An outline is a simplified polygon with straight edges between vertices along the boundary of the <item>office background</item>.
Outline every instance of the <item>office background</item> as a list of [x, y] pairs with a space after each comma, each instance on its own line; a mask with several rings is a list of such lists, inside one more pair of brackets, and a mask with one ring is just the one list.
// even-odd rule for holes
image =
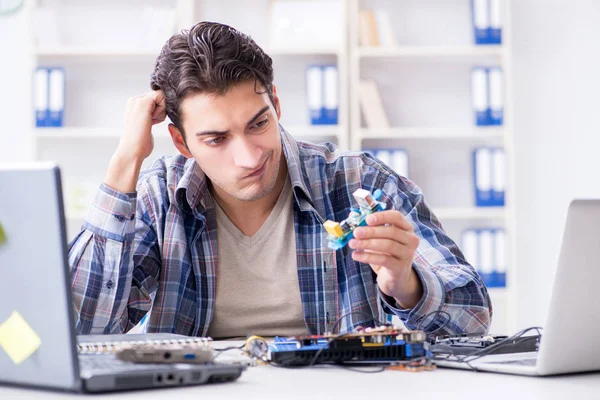
[[[506, 100], [511, 143], [510, 206], [514, 213], [510, 221], [514, 245], [509, 256], [516, 262], [509, 266], [510, 308], [502, 291], [495, 292], [502, 326], [512, 329], [544, 324], [568, 202], [575, 197], [600, 198], [600, 186], [595, 178], [600, 166], [600, 159], [597, 155], [599, 122], [594, 118], [600, 90], [600, 53], [594, 50], [600, 33], [597, 22], [600, 16], [600, 3], [590, 0], [522, 0], [510, 1], [504, 35], [510, 45], [503, 61], [510, 70]], [[119, 54], [106, 50], [98, 55], [86, 54], [86, 46], [81, 44], [70, 54], [49, 51], [38, 55], [32, 46], [44, 25], [30, 17], [34, 9], [56, 8], [66, 27], [71, 27], [68, 40], [96, 40], [95, 46], [115, 44], [121, 26], [148, 2], [132, 2], [126, 6], [112, 0], [102, 3], [48, 0], [29, 2], [18, 13], [0, 17], [0, 71], [3, 78], [0, 104], [0, 162], [59, 158], [69, 171], [80, 170], [82, 174], [68, 179], [101, 178], [118, 138], [126, 98], [147, 89], [153, 62], [149, 49], [140, 56]], [[356, 148], [356, 135], [350, 135], [362, 127], [356, 119], [359, 101], [351, 97], [359, 84], [355, 73], [377, 80], [391, 125], [400, 125], [407, 121], [422, 125], [429, 120], [440, 122], [443, 116], [460, 125], [472, 114], [453, 112], [455, 106], [447, 101], [456, 87], [440, 77], [445, 71], [456, 76], [480, 61], [477, 57], [467, 62], [428, 57], [405, 61], [384, 56], [390, 68], [383, 68], [371, 59], [355, 62], [357, 27], [349, 25], [345, 17], [338, 49], [330, 53], [317, 49], [300, 54], [281, 50], [274, 52], [275, 76], [283, 102], [284, 124], [291, 132], [309, 136], [320, 134], [337, 140], [343, 147]], [[372, 7], [388, 8], [396, 34], [410, 44], [410, 29], [419, 29], [402, 15], [404, 10], [417, 21], [434, 21], [441, 30], [423, 33], [433, 45], [470, 44], [471, 27], [453, 27], [442, 24], [446, 15], [470, 25], [470, 5], [468, 0], [342, 1], [345, 12]], [[91, 137], [43, 137], [34, 127], [32, 73], [37, 65], [62, 65], [66, 72], [65, 126], [96, 128]], [[270, 1], [212, 0], [192, 2], [181, 0], [168, 2], [174, 6], [194, 9], [179, 21], [185, 27], [201, 19], [210, 19], [229, 23], [254, 37], [260, 45], [267, 46], [269, 38], [265, 29]], [[339, 125], [335, 128], [325, 127], [307, 130], [306, 96], [303, 79], [307, 65], [316, 64], [338, 65], [339, 83]], [[455, 154], [466, 154], [465, 142], [435, 138], [424, 141], [409, 139], [400, 143], [409, 147], [409, 156], [437, 150], [442, 161], [432, 162], [432, 175], [441, 164], [468, 170], [470, 159], [452, 159]], [[425, 172], [428, 160], [425, 156], [422, 163], [409, 165], [415, 180], [433, 200], [449, 199], [445, 206], [460, 206], [451, 202], [465, 195], [463, 190], [452, 191], [452, 185], [440, 183], [445, 191]], [[94, 34], [92, 21], [87, 36], [81, 32], [91, 11], [100, 19], [107, 11], [116, 16], [100, 40]], [[398, 116], [402, 107], [431, 100], [438, 101], [438, 114], [427, 115], [428, 109], [413, 113], [403, 120]], [[454, 239], [460, 243], [460, 233], [469, 223], [480, 226], [475, 217], [464, 223], [441, 217]], [[159, 153], [175, 153], [167, 137], [158, 137], [156, 146]], [[432, 78], [426, 90], [410, 86], [411, 76], [425, 82], [428, 73]], [[391, 145], [388, 139], [376, 139], [360, 146], [365, 148]], [[458, 97], [457, 104], [468, 104], [468, 90]], [[473, 139], [466, 144], [476, 146], [490, 142]], [[1, 196], [8, 193], [18, 188], [0, 188]], [[112, 138], [100, 137], [109, 130], [115, 132]], [[401, 89], [390, 94], [385, 88], [395, 86]], [[483, 56], [484, 63], [496, 56]], [[399, 104], [400, 109], [390, 108], [390, 104]]]

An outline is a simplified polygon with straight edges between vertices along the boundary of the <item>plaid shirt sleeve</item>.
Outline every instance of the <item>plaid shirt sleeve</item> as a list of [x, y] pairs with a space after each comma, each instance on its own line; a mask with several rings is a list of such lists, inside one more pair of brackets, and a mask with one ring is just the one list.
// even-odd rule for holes
[[486, 288], [477, 272], [466, 260], [456, 244], [447, 236], [438, 220], [426, 204], [419, 188], [409, 180], [395, 176], [387, 181], [384, 187], [384, 193], [392, 195], [387, 199], [392, 202], [393, 209], [400, 210], [412, 224], [415, 232], [420, 240], [413, 262], [413, 267], [423, 285], [423, 296], [413, 309], [402, 309], [393, 299], [379, 291], [379, 296], [385, 308], [390, 312], [396, 315], [411, 329], [420, 329], [440, 335], [453, 335], [463, 333], [487, 333], [492, 313], [491, 302]]
[[[101, 185], [89, 211], [81, 232], [69, 245], [69, 264], [71, 268], [72, 292], [73, 305], [76, 315], [76, 333], [81, 334], [97, 334], [122, 333], [134, 326], [150, 308], [151, 302], [149, 294], [155, 280], [144, 271], [158, 271], [156, 252], [156, 236], [146, 215], [138, 209], [136, 218], [137, 193], [121, 193], [105, 185]], [[137, 265], [134, 265], [134, 254]]]

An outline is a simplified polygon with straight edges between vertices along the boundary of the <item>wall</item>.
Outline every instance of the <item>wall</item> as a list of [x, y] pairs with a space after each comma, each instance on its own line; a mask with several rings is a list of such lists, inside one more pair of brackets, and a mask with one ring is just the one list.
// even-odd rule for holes
[[0, 161], [11, 161], [31, 159], [33, 155], [31, 136], [31, 123], [33, 116], [30, 105], [31, 89], [31, 65], [30, 30], [24, 7], [18, 13], [9, 15], [0, 16], [0, 60], [2, 60], [0, 70], [0, 89]]
[[600, 167], [600, 158], [597, 153], [600, 143], [600, 121], [596, 118], [600, 104], [597, 94], [600, 90], [600, 53], [597, 48], [600, 37], [600, 3], [592, 0], [563, 1], [521, 0], [512, 2], [514, 79], [515, 147], [517, 151], [516, 167], [517, 173], [516, 192], [518, 231], [518, 311], [517, 328], [544, 323], [546, 315], [568, 203], [573, 197], [600, 198], [600, 182], [597, 178]]

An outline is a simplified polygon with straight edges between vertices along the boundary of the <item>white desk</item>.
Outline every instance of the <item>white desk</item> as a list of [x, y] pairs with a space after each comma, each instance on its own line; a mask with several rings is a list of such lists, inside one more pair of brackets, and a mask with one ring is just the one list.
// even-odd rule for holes
[[[140, 400], [231, 399], [256, 400], [273, 399], [329, 399], [394, 400], [398, 399], [409, 400], [431, 399], [449, 400], [453, 399], [468, 400], [475, 398], [485, 400], [515, 400], [524, 398], [549, 400], [582, 399], [600, 399], [600, 373], [594, 373], [538, 378], [446, 369], [419, 372], [387, 371], [372, 374], [355, 372], [337, 367], [322, 367], [299, 369], [285, 369], [266, 365], [248, 368], [237, 381], [227, 383], [92, 395], [94, 399], [116, 399], [135, 398]], [[82, 398], [80, 394], [0, 386], [0, 399], [49, 399]], [[241, 344], [242, 342], [214, 342], [214, 348]]]
[[[187, 387], [125, 392], [101, 395], [93, 395], [93, 399], [115, 399], [134, 398], [142, 400], [227, 399], [329, 399], [356, 399], [371, 400], [382, 399], [429, 400], [436, 399], [445, 400], [454, 399], [467, 400], [476, 398], [488, 400], [503, 399], [516, 400], [525, 398], [550, 400], [581, 399], [598, 399], [600, 395], [600, 373], [540, 378], [535, 378], [443, 369], [416, 373], [400, 371], [388, 371], [372, 374], [359, 373], [336, 368], [325, 368], [296, 370], [276, 368], [269, 366], [249, 367], [236, 382]], [[0, 399], [48, 399], [81, 398], [81, 395], [37, 390], [0, 387]], [[399, 395], [386, 397], [395, 393]]]

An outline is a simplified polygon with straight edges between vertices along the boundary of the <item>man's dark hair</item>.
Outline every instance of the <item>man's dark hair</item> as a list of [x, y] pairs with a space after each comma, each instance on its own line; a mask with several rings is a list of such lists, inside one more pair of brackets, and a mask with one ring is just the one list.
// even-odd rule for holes
[[180, 112], [180, 103], [187, 95], [199, 93], [225, 94], [227, 90], [239, 83], [252, 79], [255, 81], [255, 92], [257, 83], [262, 84], [274, 105], [273, 93], [273, 76], [272, 59], [248, 36], [227, 25], [204, 21], [195, 25], [190, 29], [174, 35], [165, 43], [156, 61], [154, 71], [151, 77], [151, 89], [156, 90], [162, 89], [165, 94], [167, 116], [176, 127], [184, 134]]

